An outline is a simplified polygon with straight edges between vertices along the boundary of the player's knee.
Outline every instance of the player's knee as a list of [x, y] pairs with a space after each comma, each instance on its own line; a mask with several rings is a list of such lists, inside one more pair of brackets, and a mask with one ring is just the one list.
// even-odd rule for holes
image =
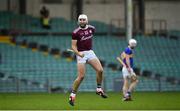
[[137, 76], [132, 76], [131, 79], [132, 82], [138, 82], [138, 80]]
[[137, 79], [134, 81], [137, 83], [140, 81]]
[[132, 81], [137, 84], [139, 81], [137, 78]]
[[100, 68], [97, 70], [98, 74], [102, 74], [103, 73], [103, 69], [101, 68]]

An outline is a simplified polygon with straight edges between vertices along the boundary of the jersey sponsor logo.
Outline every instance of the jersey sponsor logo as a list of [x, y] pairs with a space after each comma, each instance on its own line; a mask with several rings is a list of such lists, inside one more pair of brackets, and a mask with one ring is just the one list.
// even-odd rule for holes
[[83, 41], [89, 39], [93, 37], [92, 35], [91, 35], [87, 37], [83, 36], [81, 39], [81, 41]]

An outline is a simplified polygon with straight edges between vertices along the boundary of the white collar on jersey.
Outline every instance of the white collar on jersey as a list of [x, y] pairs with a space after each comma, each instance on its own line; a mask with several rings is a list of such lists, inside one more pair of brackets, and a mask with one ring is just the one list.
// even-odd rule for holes
[[81, 28], [79, 25], [79, 28], [83, 30], [87, 29], [89, 25], [88, 26], [87, 24], [85, 28]]

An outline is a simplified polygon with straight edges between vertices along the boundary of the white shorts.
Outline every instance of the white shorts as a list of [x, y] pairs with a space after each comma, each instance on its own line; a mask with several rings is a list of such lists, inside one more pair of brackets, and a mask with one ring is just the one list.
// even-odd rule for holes
[[131, 67], [131, 73], [128, 71], [126, 67], [123, 67], [122, 70], [123, 78], [131, 78], [132, 76], [136, 76], [136, 75]]
[[88, 50], [90, 51], [82, 51], [80, 52], [84, 54], [84, 57], [83, 58], [79, 56], [76, 56], [77, 60], [77, 63], [85, 63], [90, 60], [97, 58], [97, 57], [94, 52], [93, 50]]

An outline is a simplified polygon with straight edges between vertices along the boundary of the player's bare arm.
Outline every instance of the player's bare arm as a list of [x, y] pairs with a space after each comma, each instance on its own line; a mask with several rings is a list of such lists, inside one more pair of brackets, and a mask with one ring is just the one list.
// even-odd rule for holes
[[120, 57], [115, 58], [121, 63], [122, 66], [123, 64], [123, 67], [127, 67], [126, 66]]
[[72, 40], [72, 49], [76, 55], [81, 56], [79, 57], [84, 57], [84, 54], [79, 52], [77, 49], [77, 40]]
[[130, 55], [126, 54], [125, 55], [126, 63], [127, 65], [126, 66], [129, 72], [131, 72], [130, 59]]

